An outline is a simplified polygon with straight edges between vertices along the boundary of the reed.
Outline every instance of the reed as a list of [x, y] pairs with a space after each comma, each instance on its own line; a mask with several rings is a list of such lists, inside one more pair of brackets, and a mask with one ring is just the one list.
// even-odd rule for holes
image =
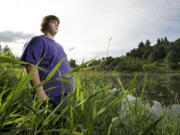
[[[24, 135], [36, 135], [45, 133], [63, 135], [135, 135], [133, 134], [142, 135], [150, 135], [154, 134], [161, 135], [169, 134], [174, 135], [180, 134], [179, 124], [177, 120], [178, 116], [171, 116], [168, 114], [163, 114], [159, 117], [156, 116], [149, 111], [148, 104], [143, 100], [143, 95], [133, 101], [129, 101], [127, 97], [129, 94], [136, 93], [136, 88], [128, 89], [122, 85], [121, 80], [117, 78], [118, 86], [116, 91], [112, 91], [109, 85], [109, 79], [108, 75], [103, 73], [88, 70], [96, 67], [84, 67], [94, 59], [84, 63], [72, 70], [67, 76], [73, 76], [73, 80], [74, 89], [54, 110], [48, 101], [43, 101], [36, 96], [33, 101], [29, 93], [39, 85], [32, 87], [34, 88], [29, 88], [28, 84], [32, 77], [32, 71], [27, 76], [22, 68], [18, 68], [20, 64], [25, 64], [22, 62], [5, 57], [0, 57], [0, 64], [6, 63], [10, 65], [14, 63], [17, 67], [13, 69], [19, 72], [9, 72], [8, 76], [13, 76], [17, 78], [15, 83], [10, 86], [7, 84], [11, 81], [10, 78], [2, 88], [1, 86], [0, 95], [0, 134], [3, 135], [11, 134]], [[61, 64], [62, 60], [52, 71], [42, 84], [46, 83], [53, 75]], [[4, 68], [2, 72], [7, 72], [8, 68]], [[38, 64], [34, 66], [38, 69]], [[128, 84], [131, 85], [132, 81]], [[63, 81], [65, 80], [59, 79]]]

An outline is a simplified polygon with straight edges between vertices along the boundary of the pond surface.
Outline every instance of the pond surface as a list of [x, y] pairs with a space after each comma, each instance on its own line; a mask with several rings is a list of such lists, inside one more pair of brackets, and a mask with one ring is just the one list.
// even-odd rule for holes
[[151, 108], [154, 112], [161, 113], [162, 110], [166, 110], [167, 109], [172, 111], [173, 112], [180, 112], [180, 104], [179, 106], [180, 100], [180, 74], [121, 74], [117, 75], [111, 75], [111, 87], [114, 88], [119, 88], [120, 86], [118, 81], [118, 77], [121, 82], [123, 87], [130, 90], [131, 89], [136, 88], [136, 93], [133, 94], [128, 97], [131, 101], [132, 100], [137, 96], [135, 95], [139, 96], [142, 92], [143, 88], [144, 90], [144, 98], [147, 99], [148, 102]]

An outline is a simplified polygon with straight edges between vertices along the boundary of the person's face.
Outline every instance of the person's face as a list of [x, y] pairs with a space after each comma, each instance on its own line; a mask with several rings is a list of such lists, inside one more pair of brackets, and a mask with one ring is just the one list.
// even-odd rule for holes
[[57, 34], [59, 26], [58, 22], [55, 20], [51, 20], [49, 23], [47, 32], [54, 36], [55, 35]]

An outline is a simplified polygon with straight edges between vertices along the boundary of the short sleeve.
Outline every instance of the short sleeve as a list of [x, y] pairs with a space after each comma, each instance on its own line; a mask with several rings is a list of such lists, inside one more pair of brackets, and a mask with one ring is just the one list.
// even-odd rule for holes
[[25, 48], [23, 53], [20, 59], [22, 61], [24, 61], [35, 65], [36, 64], [38, 63], [41, 58], [41, 56], [42, 58], [45, 52], [45, 47], [44, 43], [42, 39], [38, 37], [33, 37], [35, 38], [32, 38], [30, 42], [26, 45], [26, 48]]

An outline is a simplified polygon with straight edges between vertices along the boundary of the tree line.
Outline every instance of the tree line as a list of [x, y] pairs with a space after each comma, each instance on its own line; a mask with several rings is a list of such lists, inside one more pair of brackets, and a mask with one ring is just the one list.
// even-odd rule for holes
[[[103, 57], [100, 59], [92, 61], [88, 66], [92, 66], [99, 65], [98, 69], [101, 70], [108, 70], [121, 72], [122, 71], [144, 71], [142, 70], [151, 71], [164, 72], [164, 71], [169, 69], [171, 70], [175, 70], [179, 68], [180, 56], [180, 39], [175, 40], [177, 41], [172, 42], [168, 41], [167, 37], [163, 37], [165, 38], [158, 38], [156, 43], [152, 46], [150, 40], [147, 39], [145, 43], [141, 41], [138, 45], [138, 47], [133, 49], [128, 52], [127, 52], [125, 56], [113, 57], [111, 56], [107, 57]], [[77, 65], [75, 60], [74, 59], [70, 59], [70, 63], [71, 67], [76, 67]]]

